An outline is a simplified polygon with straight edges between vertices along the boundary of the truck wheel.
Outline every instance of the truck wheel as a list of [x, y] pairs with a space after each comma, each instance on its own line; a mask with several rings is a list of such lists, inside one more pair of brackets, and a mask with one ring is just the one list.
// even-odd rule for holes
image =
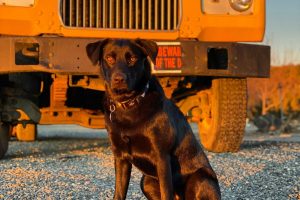
[[7, 151], [8, 149], [8, 143], [10, 135], [9, 134], [9, 129], [10, 131], [9, 125], [2, 123], [0, 126], [0, 159], [2, 159]]
[[215, 152], [236, 152], [239, 148], [243, 138], [245, 128], [247, 107], [247, 83], [245, 78], [221, 78], [212, 80], [212, 85], [210, 89], [198, 92], [199, 99], [200, 117], [198, 124], [199, 130], [199, 134], [202, 144], [207, 150]]

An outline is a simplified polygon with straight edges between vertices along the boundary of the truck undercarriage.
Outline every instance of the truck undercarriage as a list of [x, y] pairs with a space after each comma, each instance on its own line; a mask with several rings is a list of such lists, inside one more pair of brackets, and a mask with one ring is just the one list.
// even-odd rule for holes
[[[0, 86], [1, 98], [1, 120], [3, 124], [3, 130], [23, 141], [31, 141], [36, 139], [36, 124], [77, 124], [92, 128], [104, 128], [103, 108], [101, 104], [104, 93], [104, 83], [99, 71], [99, 67], [91, 64], [85, 52], [85, 45], [96, 40], [90, 39], [51, 37], [0, 37], [0, 50], [2, 54], [0, 61], [1, 82]], [[210, 150], [220, 152], [237, 150], [243, 136], [246, 116], [246, 77], [267, 77], [269, 72], [268, 68], [263, 68], [259, 66], [267, 66], [269, 61], [269, 47], [249, 44], [201, 42], [193, 40], [173, 41], [158, 41], [159, 51], [157, 62], [152, 64], [152, 72], [158, 76], [167, 96], [175, 102], [190, 121], [196, 122], [201, 130], [200, 135], [204, 146]], [[5, 73], [9, 67], [10, 73]]]

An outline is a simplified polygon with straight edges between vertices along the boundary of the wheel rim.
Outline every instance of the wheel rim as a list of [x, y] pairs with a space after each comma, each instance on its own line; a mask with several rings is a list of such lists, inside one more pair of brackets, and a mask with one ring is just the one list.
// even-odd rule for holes
[[211, 101], [210, 98], [211, 92], [210, 90], [206, 90], [198, 93], [199, 98], [200, 116], [198, 123], [199, 131], [202, 143], [209, 140], [209, 133], [211, 132], [213, 124], [212, 107]]

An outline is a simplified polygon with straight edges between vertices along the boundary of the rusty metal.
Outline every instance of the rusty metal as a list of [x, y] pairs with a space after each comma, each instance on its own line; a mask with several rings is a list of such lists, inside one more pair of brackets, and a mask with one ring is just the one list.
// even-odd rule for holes
[[[217, 76], [224, 77], [269, 77], [270, 69], [270, 47], [268, 46], [248, 44], [234, 43], [203, 42], [187, 41], [181, 41], [179, 45], [181, 46], [182, 50], [182, 54], [185, 55], [182, 59], [182, 67], [177, 70], [157, 70], [153, 66], [153, 72], [158, 75], [166, 75], [170, 76], [178, 74], [185, 75]], [[208, 65], [209, 61], [208, 56], [208, 50], [213, 48], [220, 49], [224, 49], [228, 52], [227, 65], [226, 69], [209, 68]], [[171, 42], [165, 44], [173, 44]]]
[[44, 108], [40, 109], [41, 114], [41, 118], [39, 122], [41, 124], [78, 124], [86, 127], [93, 128], [104, 128], [104, 118], [103, 113], [93, 111], [93, 112], [79, 108], [71, 108], [66, 106], [67, 95], [67, 91], [68, 87], [81, 87], [85, 88], [98, 87], [102, 87], [99, 85], [104, 83], [99, 82], [99, 79], [95, 79], [91, 78], [91, 79], [85, 76], [82, 80], [78, 81], [77, 84], [72, 84], [72, 80], [71, 76], [65, 75], [61, 75], [53, 74], [52, 76], [53, 80], [50, 91], [50, 105], [48, 108]]
[[53, 74], [53, 82], [51, 86], [50, 99], [51, 99], [50, 103], [50, 107], [57, 108], [59, 108], [64, 107], [65, 103], [65, 102], [67, 99], [68, 80], [68, 76], [66, 75], [57, 75]]
[[104, 128], [105, 126], [103, 113], [92, 113], [87, 110], [82, 109], [78, 108], [71, 108], [63, 107], [61, 108], [44, 108], [40, 109], [42, 116], [40, 122], [40, 124], [76, 124], [87, 127], [92, 128]]
[[[52, 37], [46, 38], [34, 37], [30, 38], [14, 37], [2, 37], [0, 40], [0, 73], [17, 72], [30, 72], [35, 71], [55, 73], [83, 74], [88, 75], [100, 75], [100, 70], [99, 66], [93, 66], [86, 54], [85, 49], [87, 44], [96, 41], [91, 39], [69, 38], [59, 38]], [[180, 70], [159, 70], [153, 69], [153, 73], [160, 76], [173, 75], [192, 75], [211, 76], [234, 77], [268, 77], [270, 70], [270, 47], [261, 45], [233, 43], [201, 42], [193, 41], [177, 41], [176, 44], [180, 45], [182, 53], [182, 67]], [[16, 42], [20, 42], [35, 43], [39, 44], [39, 64], [35, 65], [15, 65], [15, 51], [14, 47]], [[208, 50], [214, 48], [224, 49], [228, 52], [227, 69], [222, 69], [208, 68]], [[166, 42], [166, 44], [172, 44], [172, 42]]]

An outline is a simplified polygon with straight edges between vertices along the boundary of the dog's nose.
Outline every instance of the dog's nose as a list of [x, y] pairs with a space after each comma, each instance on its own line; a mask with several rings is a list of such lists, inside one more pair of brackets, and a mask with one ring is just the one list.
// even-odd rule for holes
[[123, 73], [114, 73], [112, 77], [113, 82], [116, 83], [123, 83], [126, 79], [126, 75]]

